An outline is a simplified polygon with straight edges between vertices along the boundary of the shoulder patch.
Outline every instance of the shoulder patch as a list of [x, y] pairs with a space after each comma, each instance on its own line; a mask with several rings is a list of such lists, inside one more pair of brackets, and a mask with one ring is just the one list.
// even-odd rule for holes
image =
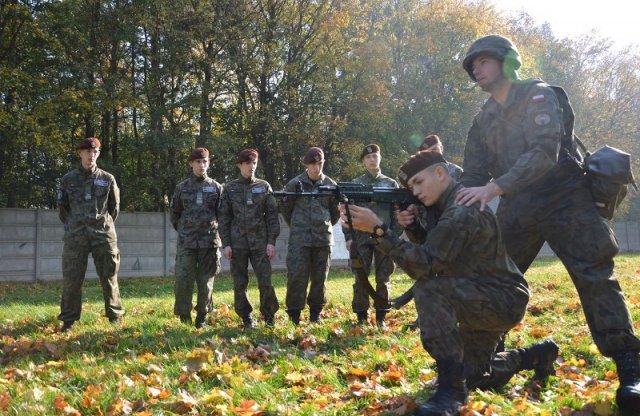
[[551, 120], [551, 116], [547, 113], [540, 113], [536, 115], [534, 119], [534, 123], [539, 126], [543, 126], [549, 124]]

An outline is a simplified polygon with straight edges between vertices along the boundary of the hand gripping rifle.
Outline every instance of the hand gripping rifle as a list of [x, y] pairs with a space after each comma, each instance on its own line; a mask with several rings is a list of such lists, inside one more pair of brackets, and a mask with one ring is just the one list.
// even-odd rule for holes
[[[350, 232], [354, 231], [349, 207], [349, 203], [374, 203], [388, 205], [390, 218], [384, 219], [387, 224], [391, 224], [394, 209], [405, 209], [411, 204], [419, 204], [420, 202], [409, 189], [403, 188], [376, 187], [352, 182], [341, 182], [334, 185], [320, 185], [314, 192], [303, 192], [301, 183], [296, 186], [294, 192], [273, 192], [273, 196], [282, 198], [295, 197], [334, 197], [345, 206], [345, 214]], [[371, 297], [386, 308], [395, 307], [394, 302], [390, 305], [387, 299], [381, 299], [369, 281], [365, 271], [364, 263], [354, 244], [352, 244], [350, 252], [350, 261], [357, 278]]]

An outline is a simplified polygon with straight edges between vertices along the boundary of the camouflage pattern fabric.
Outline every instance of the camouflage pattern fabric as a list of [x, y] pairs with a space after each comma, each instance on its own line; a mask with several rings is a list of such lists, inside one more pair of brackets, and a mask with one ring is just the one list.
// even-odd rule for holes
[[[320, 308], [326, 304], [326, 289], [325, 285], [329, 270], [331, 258], [331, 246], [333, 242], [332, 226], [337, 223], [339, 219], [338, 200], [333, 197], [322, 197], [318, 198], [308, 197], [288, 197], [281, 200], [280, 210], [290, 229], [286, 262], [287, 268], [287, 281], [286, 304], [287, 310], [304, 310], [305, 302], [312, 307]], [[299, 182], [304, 192], [315, 192], [320, 185], [336, 185], [335, 181], [323, 174], [320, 179], [312, 182], [305, 171], [287, 183], [284, 191], [295, 192]], [[307, 288], [310, 282], [309, 292], [307, 297]]]
[[531, 264], [545, 241], [564, 264], [578, 292], [594, 341], [603, 355], [610, 356], [620, 351], [640, 351], [640, 341], [634, 334], [632, 323], [619, 284], [613, 276], [614, 258], [618, 251], [617, 241], [607, 221], [600, 216], [585, 184], [583, 174], [575, 162], [560, 151], [562, 124], [558, 101], [552, 89], [536, 80], [513, 84], [506, 101], [502, 107], [491, 97], [476, 117], [469, 133], [465, 150], [463, 182], [464, 186], [482, 186], [492, 178], [506, 192], [501, 198], [497, 213], [508, 252], [523, 273]]
[[[326, 303], [326, 281], [329, 271], [331, 260], [331, 246], [317, 247], [306, 247], [289, 244], [286, 261], [287, 271], [287, 287], [285, 304], [288, 311], [303, 310], [306, 302], [311, 308], [317, 308], [322, 309]], [[307, 296], [307, 288], [310, 289]]]
[[253, 309], [247, 297], [247, 289], [249, 281], [248, 270], [248, 262], [250, 261], [258, 282], [258, 287], [260, 295], [260, 310], [263, 317], [273, 317], [278, 309], [278, 301], [271, 280], [271, 264], [266, 254], [267, 243], [275, 246], [280, 230], [277, 202], [273, 196], [271, 186], [265, 181], [254, 177], [248, 178], [241, 177], [224, 185], [219, 216], [220, 220], [219, 227], [223, 247], [231, 246], [232, 250], [232, 257], [230, 263], [231, 272], [234, 280], [234, 307], [237, 314], [242, 317], [246, 317], [250, 315]]
[[[373, 263], [375, 276], [375, 290], [378, 296], [374, 301], [374, 308], [379, 311], [388, 310], [389, 296], [389, 285], [390, 275], [395, 271], [395, 265], [389, 257], [375, 251], [374, 247], [369, 234], [355, 230], [350, 230], [344, 224], [342, 230], [345, 237], [345, 241], [352, 240], [351, 250], [357, 250], [362, 261], [364, 269], [364, 275], [368, 277]], [[386, 176], [379, 172], [375, 176], [368, 171], [354, 179], [353, 182], [376, 187], [399, 188], [398, 183], [393, 179]], [[367, 311], [370, 305], [370, 296], [362, 283], [356, 278], [353, 288], [352, 310], [357, 313]], [[392, 207], [371, 202], [357, 205], [365, 206], [371, 209], [386, 223], [391, 225], [390, 229], [398, 234], [402, 233], [397, 223]], [[386, 304], [381, 304], [381, 300], [386, 300]]]
[[192, 174], [191, 177], [177, 185], [172, 198], [170, 212], [171, 223], [178, 234], [178, 244], [186, 248], [206, 248], [221, 247], [221, 242], [218, 233], [218, 212], [222, 187], [218, 182], [207, 176], [202, 178]]
[[172, 224], [178, 233], [175, 273], [176, 274], [174, 314], [181, 316], [189, 315], [192, 309], [193, 286], [195, 282], [197, 289], [197, 297], [196, 312], [203, 314], [208, 313], [212, 308], [212, 293], [214, 278], [220, 269], [220, 258], [219, 249], [221, 242], [218, 233], [218, 212], [222, 187], [219, 183], [207, 176], [201, 177], [193, 176], [177, 185], [171, 203], [170, 216]]
[[90, 171], [80, 167], [64, 175], [60, 182], [57, 199], [59, 215], [65, 230], [62, 260], [63, 288], [61, 302], [61, 311], [57, 319], [64, 321], [76, 321], [80, 319], [82, 299], [81, 289], [85, 276], [89, 254], [93, 256], [96, 269], [102, 287], [105, 304], [105, 313], [108, 318], [117, 319], [125, 314], [121, 302], [117, 278], [120, 260], [114, 223], [119, 213], [119, 191], [114, 176], [98, 168]]
[[183, 247], [179, 245], [177, 249], [175, 271], [176, 279], [174, 289], [175, 297], [174, 310], [174, 314], [178, 316], [189, 316], [193, 307], [192, 301], [194, 285], [195, 282], [197, 290], [197, 302], [195, 308], [196, 312], [200, 314], [206, 314], [212, 310], [212, 300], [214, 279], [220, 268], [220, 256], [218, 248], [200, 248], [196, 249]]
[[[306, 247], [321, 247], [333, 244], [332, 226], [339, 221], [338, 200], [333, 197], [321, 197], [317, 198], [311, 197], [288, 197], [281, 199], [280, 209], [284, 219], [290, 227], [289, 246], [294, 244]], [[287, 183], [284, 190], [288, 192], [296, 192], [296, 183], [301, 183], [303, 192], [317, 192], [319, 185], [335, 185], [336, 182], [324, 174], [319, 180], [312, 182], [305, 171]]]
[[484, 378], [505, 371], [516, 371], [520, 363], [517, 354], [502, 356], [499, 368], [492, 368], [493, 352], [503, 333], [513, 327], [523, 318], [529, 297], [526, 281], [506, 252], [495, 215], [490, 210], [480, 211], [478, 204], [470, 207], [455, 204], [455, 195], [461, 186], [453, 181], [434, 206], [442, 212], [437, 224], [427, 234], [423, 244], [416, 244], [402, 240], [395, 236], [387, 236], [378, 242], [377, 249], [388, 255], [416, 281], [414, 291], [422, 344], [435, 360], [453, 357], [464, 362], [466, 376], [478, 383]]

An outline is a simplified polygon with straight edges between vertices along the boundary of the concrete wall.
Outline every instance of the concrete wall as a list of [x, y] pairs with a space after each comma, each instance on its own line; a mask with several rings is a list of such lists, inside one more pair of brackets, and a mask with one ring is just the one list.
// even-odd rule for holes
[[[62, 240], [64, 231], [56, 210], [32, 209], [0, 209], [0, 281], [17, 281], [54, 280], [61, 279], [61, 257], [63, 246]], [[120, 277], [154, 276], [172, 275], [174, 272], [177, 235], [171, 224], [167, 213], [143, 212], [132, 213], [120, 212], [116, 224], [116, 229], [121, 256]], [[276, 244], [276, 257], [272, 263], [275, 270], [284, 270], [289, 229], [281, 219], [281, 233]], [[334, 247], [334, 266], [347, 266], [348, 256], [340, 227], [336, 226], [333, 233], [337, 243]], [[95, 268], [90, 258], [87, 273], [87, 278], [96, 278]], [[228, 271], [230, 266], [224, 257], [222, 261], [223, 270]]]
[[[61, 262], [63, 227], [55, 210], [32, 209], [0, 209], [0, 281], [19, 281], [52, 280], [61, 279]], [[124, 212], [119, 215], [116, 226], [121, 257], [120, 277], [155, 276], [173, 275], [174, 270], [176, 246], [176, 234], [169, 221], [168, 214], [143, 212], [135, 213]], [[614, 227], [622, 251], [640, 251], [640, 227], [639, 223], [617, 222]], [[348, 253], [345, 248], [343, 236], [339, 224], [334, 229], [333, 266], [346, 266], [348, 262]], [[276, 246], [276, 257], [273, 262], [274, 270], [284, 270], [289, 229], [282, 220], [281, 233]], [[90, 259], [87, 274], [87, 278], [96, 278], [95, 269]], [[546, 245], [539, 254], [544, 255], [554, 255]], [[223, 258], [223, 270], [229, 271], [228, 262]]]

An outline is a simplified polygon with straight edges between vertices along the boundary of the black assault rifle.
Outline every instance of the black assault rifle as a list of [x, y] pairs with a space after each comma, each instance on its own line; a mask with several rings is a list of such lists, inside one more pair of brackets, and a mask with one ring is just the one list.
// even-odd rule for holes
[[[407, 188], [398, 188], [376, 187], [353, 182], [340, 182], [334, 185], [319, 185], [315, 191], [304, 191], [302, 183], [298, 181], [293, 192], [281, 191], [272, 192], [274, 196], [282, 198], [313, 197], [334, 197], [345, 206], [345, 214], [349, 231], [354, 232], [349, 205], [351, 203], [365, 203], [373, 202], [388, 205], [390, 218], [384, 220], [387, 224], [391, 224], [394, 209], [405, 209], [411, 204], [421, 204], [420, 200]], [[350, 260], [357, 277], [372, 298], [389, 307], [396, 307], [395, 300], [390, 304], [379, 296], [364, 273], [364, 263], [353, 244], [350, 253]], [[403, 302], [406, 304], [410, 299]], [[407, 293], [401, 297], [406, 297]]]

